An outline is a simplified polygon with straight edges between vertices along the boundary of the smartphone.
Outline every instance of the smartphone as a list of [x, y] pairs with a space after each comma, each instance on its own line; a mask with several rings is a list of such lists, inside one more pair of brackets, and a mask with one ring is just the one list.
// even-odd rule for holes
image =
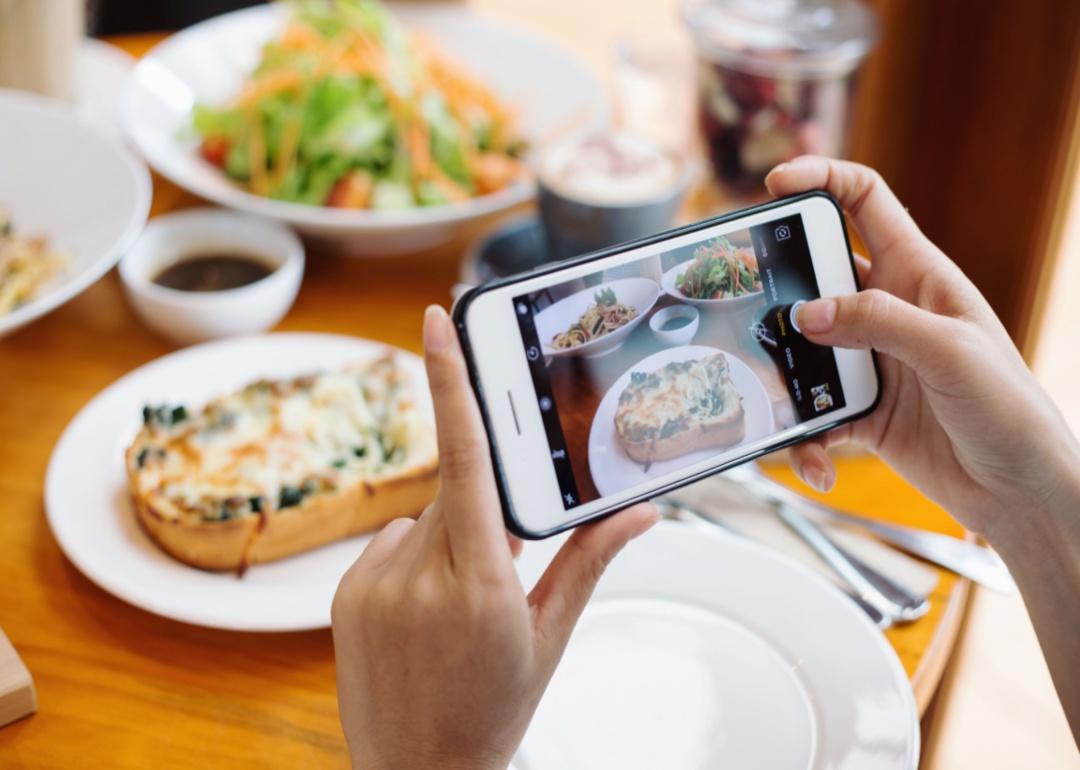
[[855, 293], [859, 288], [844, 219], [834, 198], [821, 191], [778, 200], [565, 261], [473, 289], [461, 297], [452, 311], [488, 434], [507, 527], [519, 537], [538, 539], [601, 517], [866, 415], [879, 401], [881, 381], [873, 352], [824, 347], [811, 343], [798, 331], [797, 310], [808, 299]]

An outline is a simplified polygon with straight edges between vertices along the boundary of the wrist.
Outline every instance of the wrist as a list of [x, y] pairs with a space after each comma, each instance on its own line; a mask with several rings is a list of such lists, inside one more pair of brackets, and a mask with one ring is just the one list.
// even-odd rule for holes
[[1031, 491], [1028, 497], [998, 512], [983, 534], [994, 548], [1007, 558], [1009, 554], [1037, 557], [1041, 549], [1063, 547], [1070, 550], [1080, 545], [1080, 447], [1070, 434], [1063, 446], [1059, 445], [1042, 469], [1046, 484]]
[[415, 770], [422, 767], [443, 770], [507, 770], [508, 762], [495, 762], [478, 759], [474, 760], [456, 759], [428, 759], [420, 760], [414, 758], [391, 762], [376, 762], [366, 763], [359, 760], [354, 760], [352, 766], [354, 770]]
[[390, 756], [364, 752], [352, 752], [351, 763], [354, 770], [414, 770], [418, 768], [430, 768], [440, 770], [506, 770], [510, 760], [481, 754], [482, 753], [445, 755], [413, 751]]

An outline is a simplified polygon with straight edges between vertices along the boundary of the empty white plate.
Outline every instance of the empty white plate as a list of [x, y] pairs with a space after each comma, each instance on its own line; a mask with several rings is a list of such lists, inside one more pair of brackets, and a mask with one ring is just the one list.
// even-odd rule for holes
[[[759, 545], [702, 525], [662, 522], [614, 559], [580, 622], [513, 764], [517, 770], [743, 769], [909, 770], [917, 765], [919, 749], [918, 721], [910, 684], [891, 646], [855, 605], [819, 575]], [[527, 545], [518, 565], [524, 585], [531, 587], [565, 537]]]
[[120, 48], [100, 40], [87, 38], [82, 41], [78, 55], [78, 67], [76, 73], [76, 93], [75, 104], [81, 113], [114, 130], [119, 138], [123, 139], [121, 107], [123, 94], [127, 79], [135, 65], [135, 58]]

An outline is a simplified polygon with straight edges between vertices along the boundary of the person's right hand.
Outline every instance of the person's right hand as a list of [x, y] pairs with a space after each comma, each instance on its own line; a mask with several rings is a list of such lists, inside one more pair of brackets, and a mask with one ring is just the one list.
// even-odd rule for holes
[[799, 321], [802, 332], [815, 343], [846, 348], [873, 348], [881, 353], [882, 400], [872, 414], [794, 448], [791, 464], [806, 483], [825, 492], [833, 485], [836, 473], [825, 451], [830, 444], [852, 440], [875, 451], [899, 472], [973, 531], [985, 533], [1008, 525], [1010, 516], [1057, 505], [1061, 496], [1074, 495], [1080, 448], [1054, 405], [1036, 381], [988, 303], [954, 263], [923, 235], [908, 213], [874, 170], [854, 163], [806, 155], [775, 168], [765, 181], [771, 193], [779, 197], [821, 188], [831, 193], [849, 214], [871, 254], [872, 262], [858, 260], [864, 290], [854, 295], [816, 300], [801, 307]]

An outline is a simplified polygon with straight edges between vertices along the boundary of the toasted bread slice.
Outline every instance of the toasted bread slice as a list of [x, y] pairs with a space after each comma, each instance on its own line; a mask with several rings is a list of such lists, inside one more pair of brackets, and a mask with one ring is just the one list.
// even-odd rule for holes
[[341, 370], [284, 381], [260, 381], [210, 402], [195, 414], [180, 406], [144, 407], [144, 425], [126, 451], [126, 465], [136, 512], [145, 530], [167, 553], [184, 562], [207, 570], [242, 570], [251, 564], [276, 560], [379, 526], [393, 518], [418, 514], [433, 498], [437, 487], [437, 458], [433, 420], [424, 384], [390, 355]]
[[745, 437], [745, 420], [741, 397], [731, 380], [726, 357], [720, 352], [695, 361], [672, 362], [653, 372], [632, 372], [630, 383], [620, 395], [615, 417], [616, 432], [623, 448], [632, 460], [645, 464], [675, 458], [697, 450], [728, 447], [740, 442]]

